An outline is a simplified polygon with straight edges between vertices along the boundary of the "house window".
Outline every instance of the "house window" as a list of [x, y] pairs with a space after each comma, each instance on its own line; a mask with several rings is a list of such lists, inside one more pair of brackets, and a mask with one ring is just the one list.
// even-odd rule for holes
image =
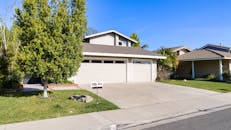
[[92, 60], [92, 63], [102, 63], [102, 61], [100, 60]]
[[111, 60], [104, 60], [104, 63], [113, 63], [113, 61]]
[[149, 61], [139, 61], [135, 60], [134, 62], [133, 60], [133, 64], [151, 64], [151, 62]]
[[124, 61], [115, 61], [115, 63], [120, 64], [122, 64], [126, 62]]
[[122, 42], [119, 42], [119, 45], [122, 46]]
[[90, 63], [90, 60], [84, 60], [81, 62], [86, 63]]

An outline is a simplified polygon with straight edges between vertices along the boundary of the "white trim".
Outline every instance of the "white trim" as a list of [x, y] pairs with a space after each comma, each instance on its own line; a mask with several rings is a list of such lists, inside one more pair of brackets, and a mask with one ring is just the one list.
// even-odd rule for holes
[[219, 80], [221, 80], [222, 82], [223, 78], [223, 74], [222, 76], [223, 72], [223, 68], [222, 61], [220, 58], [219, 63]]
[[194, 79], [195, 79], [195, 68], [194, 61], [192, 61], [192, 73], [191, 78]]
[[209, 60], [213, 60], [226, 59], [231, 59], [231, 57], [216, 57], [214, 58], [203, 58], [191, 59], [187, 59], [183, 60], [177, 59], [180, 61], [196, 61]]
[[137, 41], [133, 39], [132, 39], [129, 37], [115, 30], [109, 30], [107, 31], [102, 32], [98, 33], [97, 33], [90, 35], [84, 37], [85, 39], [94, 37], [106, 34], [111, 33], [115, 33], [133, 42], [137, 43]]
[[83, 52], [83, 55], [90, 56], [103, 56], [118, 57], [122, 57], [137, 58], [141, 58], [156, 59], [166, 59], [166, 57], [162, 56], [158, 56], [146, 55], [142, 55], [128, 54], [123, 54], [109, 53], [104, 53], [90, 52]]

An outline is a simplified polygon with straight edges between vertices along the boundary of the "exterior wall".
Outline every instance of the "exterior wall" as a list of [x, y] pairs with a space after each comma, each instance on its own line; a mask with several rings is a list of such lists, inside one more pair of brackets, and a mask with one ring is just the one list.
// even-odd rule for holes
[[151, 63], [149, 64], [134, 64], [133, 62], [134, 58], [120, 58], [100, 57], [85, 57], [86, 60], [90, 60], [88, 59], [94, 60], [98, 59], [103, 60], [122, 60], [126, 62], [121, 64], [109, 63], [82, 63], [76, 76], [71, 77], [69, 80], [74, 81], [74, 83], [81, 84], [89, 84], [94, 81], [97, 81], [105, 83], [122, 83], [143, 82], [148, 82], [155, 81], [157, 76], [157, 67], [156, 60], [138, 59], [135, 60], [144, 61], [148, 61]]
[[106, 35], [100, 36], [98, 37], [90, 38], [89, 42], [92, 44], [108, 45], [114, 46], [115, 44], [115, 38], [114, 34], [108, 34]]
[[184, 54], [189, 52], [185, 49], [182, 49], [176, 52], [177, 56], [183, 55]]
[[153, 60], [152, 65], [152, 81], [156, 81], [157, 77], [157, 60]]
[[92, 44], [108, 45], [115, 46], [120, 46], [131, 47], [131, 43], [132, 44], [130, 40], [124, 38], [119, 36], [119, 35], [111, 33], [112, 34], [108, 34], [96, 37], [91, 38], [90, 37], [88, 42]]
[[231, 60], [223, 60], [223, 72], [229, 72], [227, 71], [231, 72]]
[[195, 63], [195, 76], [198, 77], [202, 77], [206, 76], [210, 74], [215, 74], [217, 78], [218, 76], [219, 78], [219, 61], [217, 60], [213, 60], [211, 61], [197, 61], [193, 62]]
[[229, 69], [231, 73], [231, 60], [229, 60]]
[[182, 55], [188, 52], [187, 50], [183, 49], [179, 51], [179, 55]]
[[[210, 74], [215, 74], [218, 79], [219, 77], [219, 60], [213, 60], [209, 61], [194, 61], [195, 75], [196, 78], [204, 77]], [[182, 60], [179, 64], [177, 72], [180, 77], [185, 78], [191, 78], [192, 68], [191, 61], [186, 61], [182, 62]], [[223, 72], [228, 71], [230, 68], [231, 62], [230, 64], [229, 60], [223, 60]]]
[[180, 78], [185, 78], [190, 79], [191, 77], [192, 69], [191, 68], [192, 64], [191, 66], [191, 61], [180, 61], [178, 65], [177, 71], [177, 75], [178, 74]]

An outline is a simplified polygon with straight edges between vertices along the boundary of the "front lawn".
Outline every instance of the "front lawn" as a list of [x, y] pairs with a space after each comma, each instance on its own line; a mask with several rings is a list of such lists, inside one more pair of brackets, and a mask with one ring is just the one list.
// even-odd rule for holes
[[[42, 92], [27, 92], [22, 93], [6, 94], [0, 96], [0, 124], [3, 124], [17, 122], [27, 121], [58, 117], [79, 114], [92, 112], [109, 110], [118, 109], [118, 107], [117, 106], [102, 98], [98, 97], [94, 94], [90, 92], [83, 90], [67, 90], [63, 91], [53, 91], [49, 94], [50, 98], [46, 99], [41, 98], [42, 96]], [[88, 95], [92, 97], [93, 97], [93, 101], [89, 103], [85, 103], [69, 100], [68, 97], [75, 95], [83, 95], [81, 94]], [[99, 103], [98, 105], [96, 100], [98, 99]]]
[[187, 81], [181, 80], [170, 79], [168, 80], [161, 80], [161, 82], [171, 84], [186, 86], [191, 87], [197, 88], [210, 90], [220, 92], [225, 92], [223, 93], [230, 92], [231, 92], [231, 83], [219, 82], [212, 81], [208, 81], [200, 79], [194, 80], [185, 80]]

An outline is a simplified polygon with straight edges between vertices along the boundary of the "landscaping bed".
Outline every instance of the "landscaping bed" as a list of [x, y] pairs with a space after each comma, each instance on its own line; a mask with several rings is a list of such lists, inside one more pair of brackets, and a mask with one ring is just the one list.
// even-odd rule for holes
[[[94, 94], [90, 92], [83, 90], [62, 90], [58, 91], [53, 91], [49, 93], [50, 98], [46, 99], [42, 98], [42, 92], [20, 92], [8, 94], [1, 95], [0, 98], [0, 124], [4, 124], [9, 123], [26, 121], [37, 120], [41, 119], [54, 118], [64, 116], [79, 114], [92, 112], [109, 110], [118, 109], [118, 107], [112, 103], [100, 97], [98, 97]], [[93, 101], [86, 103], [70, 100], [67, 98], [74, 95], [88, 95], [92, 97]], [[96, 103], [99, 102], [99, 104]]]
[[220, 92], [225, 92], [223, 93], [231, 92], [231, 83], [225, 82], [211, 81], [203, 79], [189, 80], [184, 80], [170, 79], [166, 79], [164, 80], [159, 81], [161, 82], [171, 84], [180, 85], [184, 86], [197, 88], [209, 90]]

